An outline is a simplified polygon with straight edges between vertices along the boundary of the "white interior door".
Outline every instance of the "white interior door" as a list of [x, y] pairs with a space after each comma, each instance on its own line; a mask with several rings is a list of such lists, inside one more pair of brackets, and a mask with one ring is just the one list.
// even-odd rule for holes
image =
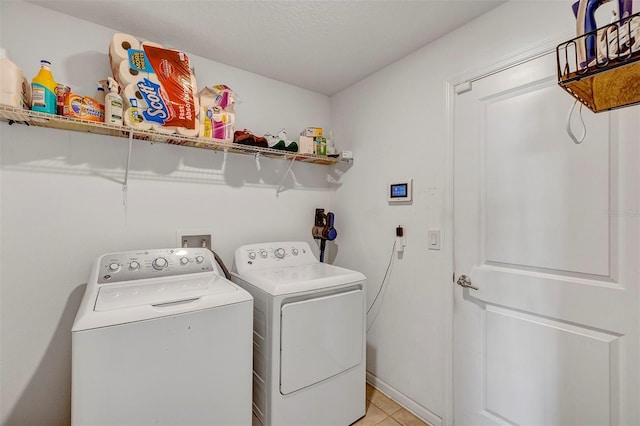
[[640, 215], [638, 167], [640, 136], [640, 107], [627, 108], [616, 112], [594, 114], [584, 108], [587, 137], [581, 145], [573, 144], [563, 129], [572, 98], [556, 85], [555, 56], [550, 54], [475, 81], [472, 90], [455, 96], [454, 187], [455, 279], [467, 274], [476, 290], [454, 285], [454, 424], [602, 425], [611, 424], [638, 424], [638, 248]]

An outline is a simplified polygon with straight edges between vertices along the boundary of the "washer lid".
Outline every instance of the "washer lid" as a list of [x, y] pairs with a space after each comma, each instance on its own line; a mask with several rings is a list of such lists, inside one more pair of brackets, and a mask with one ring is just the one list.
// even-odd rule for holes
[[253, 301], [251, 295], [241, 288], [222, 277], [211, 273], [203, 274], [152, 280], [141, 280], [133, 284], [111, 284], [88, 288], [77, 314], [72, 330], [74, 332], [182, 314], [234, 304]]
[[104, 286], [100, 287], [97, 295], [94, 311], [104, 311], [122, 309], [138, 306], [163, 306], [191, 301], [208, 296], [236, 291], [236, 287], [227, 281], [221, 279], [217, 276], [204, 276], [195, 278], [178, 278], [168, 281], [143, 284], [131, 284]]
[[365, 281], [366, 277], [362, 273], [355, 271], [332, 265], [323, 263], [316, 263], [316, 264], [297, 266], [273, 268], [247, 272], [242, 275], [235, 273], [232, 274], [242, 279], [272, 295], [280, 295], [327, 288], [340, 285]]

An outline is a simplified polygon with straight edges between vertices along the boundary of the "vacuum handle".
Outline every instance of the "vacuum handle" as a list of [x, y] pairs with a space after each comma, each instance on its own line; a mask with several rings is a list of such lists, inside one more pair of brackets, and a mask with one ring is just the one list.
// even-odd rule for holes
[[334, 227], [334, 214], [330, 212], [328, 213], [327, 214], [327, 223], [324, 230], [323, 235], [324, 238], [330, 240], [334, 240], [337, 236], [337, 231]]
[[325, 224], [325, 218], [324, 209], [316, 209], [315, 216], [315, 226], [319, 227], [323, 227]]

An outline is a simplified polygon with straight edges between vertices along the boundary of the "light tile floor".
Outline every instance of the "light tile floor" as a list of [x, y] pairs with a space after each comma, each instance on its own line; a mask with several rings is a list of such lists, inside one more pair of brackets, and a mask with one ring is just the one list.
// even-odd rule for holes
[[351, 426], [430, 426], [404, 408], [399, 404], [372, 386], [366, 383], [366, 415], [361, 419]]

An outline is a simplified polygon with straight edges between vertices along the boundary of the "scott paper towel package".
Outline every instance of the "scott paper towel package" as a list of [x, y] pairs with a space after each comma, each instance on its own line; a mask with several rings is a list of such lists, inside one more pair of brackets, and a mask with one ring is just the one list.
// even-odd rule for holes
[[165, 126], [157, 124], [152, 124], [151, 128], [155, 131], [162, 134], [169, 135], [176, 133], [177, 127], [173, 126]]
[[[196, 125], [194, 129], [189, 129], [185, 127], [177, 127], [177, 133], [182, 136], [187, 137], [198, 137], [200, 133], [200, 124], [199, 115], [200, 107], [199, 100], [198, 96], [195, 96], [194, 100], [196, 115], [195, 121]], [[192, 81], [193, 88], [195, 86], [195, 77]]]
[[123, 89], [122, 97], [126, 107], [135, 109], [136, 117], [128, 117], [125, 113], [125, 122], [136, 123], [132, 127], [139, 127], [141, 122], [153, 129], [164, 134], [172, 134], [179, 128], [191, 134], [199, 128], [197, 117], [194, 82], [195, 78], [191, 70], [188, 56], [183, 52], [162, 48], [159, 44], [151, 42], [140, 43], [133, 36], [120, 33], [114, 35], [109, 49], [112, 72]]
[[109, 57], [114, 79], [116, 76], [121, 62], [128, 61], [128, 53], [130, 49], [140, 50], [140, 43], [136, 38], [130, 35], [121, 33], [115, 33], [109, 47]]
[[142, 110], [135, 108], [130, 107], [125, 110], [123, 119], [125, 126], [136, 129], [141, 130], [150, 130], [153, 125], [145, 120], [142, 114]]
[[131, 107], [145, 109], [149, 108], [147, 104], [139, 90], [136, 84], [129, 84], [121, 91], [121, 95], [124, 103], [126, 107]]

